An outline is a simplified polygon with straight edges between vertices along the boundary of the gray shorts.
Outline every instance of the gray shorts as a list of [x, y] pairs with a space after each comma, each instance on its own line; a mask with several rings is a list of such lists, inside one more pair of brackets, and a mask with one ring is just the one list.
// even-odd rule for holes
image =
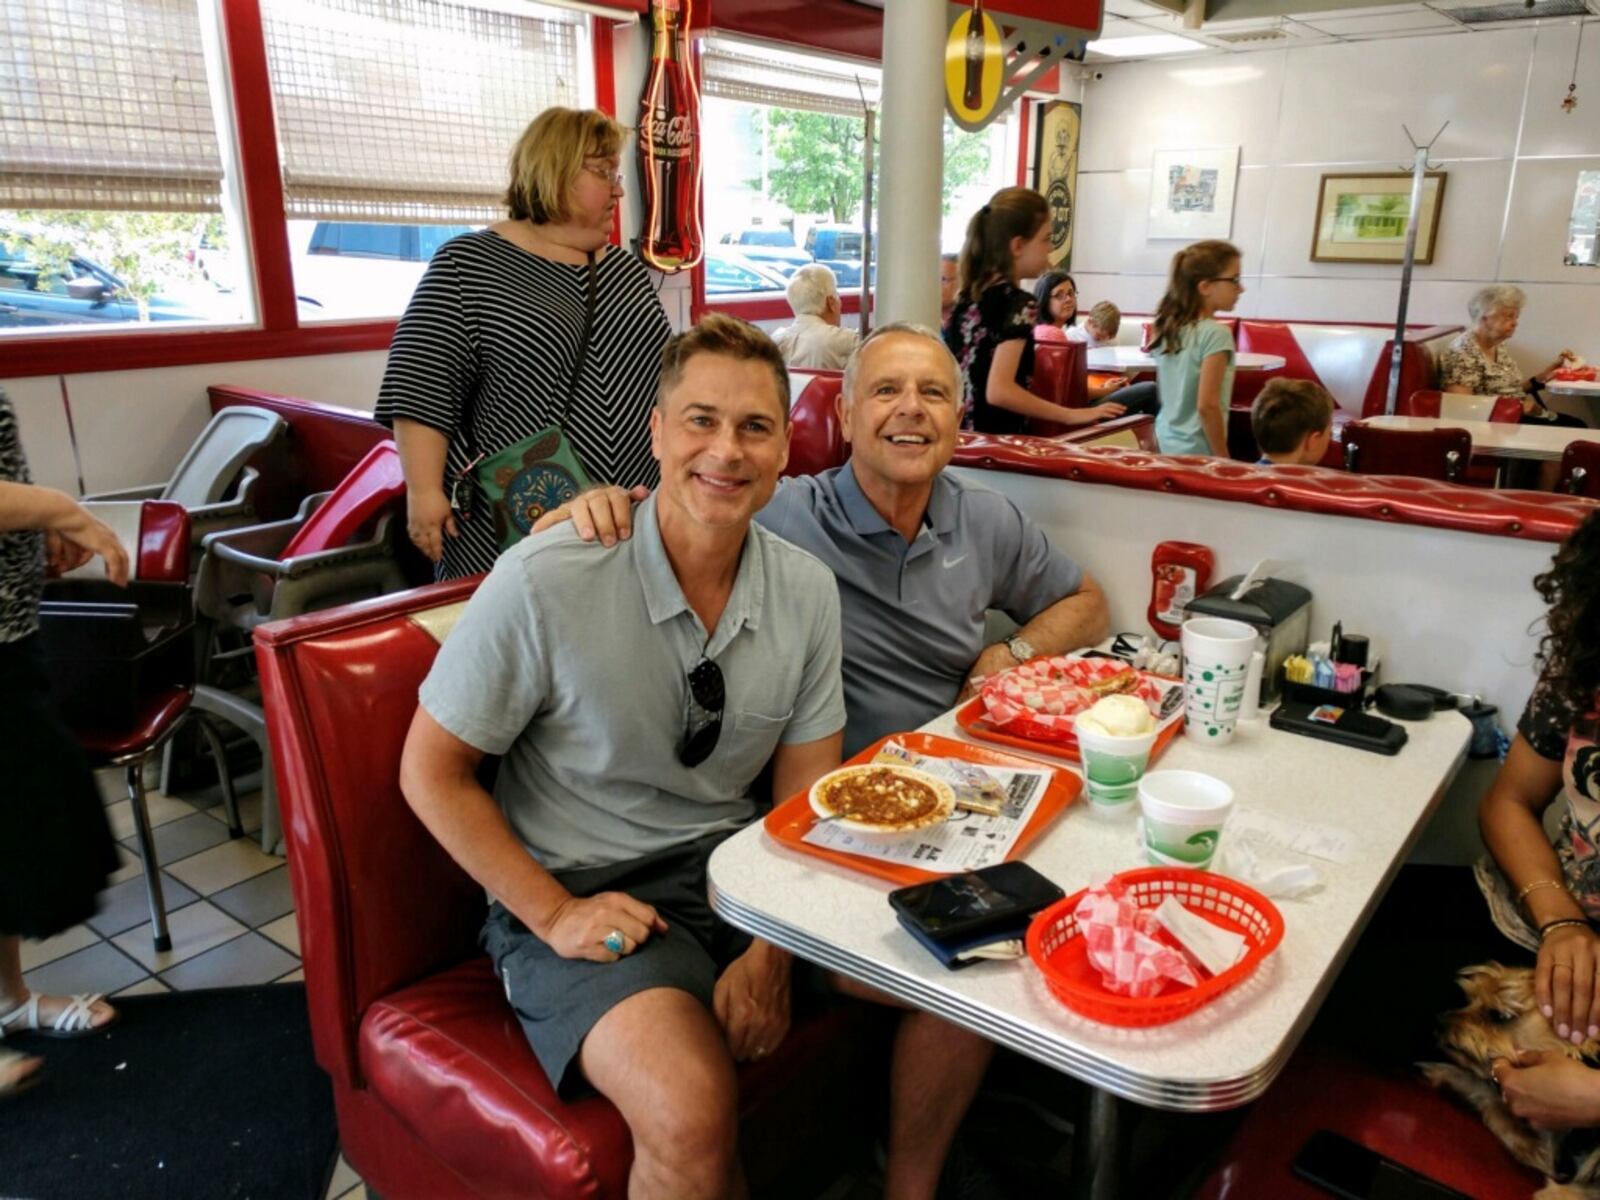
[[481, 937], [534, 1052], [558, 1092], [568, 1099], [586, 1086], [574, 1063], [585, 1036], [608, 1010], [634, 993], [661, 987], [677, 988], [694, 996], [710, 1009], [717, 975], [749, 946], [752, 938], [719, 920], [711, 911], [706, 894], [706, 863], [713, 848], [729, 834], [719, 834], [625, 863], [559, 873], [556, 877], [573, 894], [581, 897], [608, 891], [622, 891], [656, 908], [670, 928], [665, 935], [654, 935], [634, 952], [610, 964], [561, 957], [497, 902], [492, 905]]

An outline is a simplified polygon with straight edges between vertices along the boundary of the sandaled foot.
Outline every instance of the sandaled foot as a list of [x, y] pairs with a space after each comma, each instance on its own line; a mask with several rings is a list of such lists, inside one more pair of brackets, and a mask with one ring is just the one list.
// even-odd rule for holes
[[49, 996], [35, 993], [22, 1003], [0, 1016], [0, 1036], [22, 1032], [32, 1032], [46, 1037], [69, 1038], [85, 1036], [106, 1029], [118, 1020], [120, 1014], [98, 994], [78, 994], [71, 996]]
[[0, 1048], [0, 1102], [19, 1094], [42, 1080], [43, 1061], [39, 1058]]

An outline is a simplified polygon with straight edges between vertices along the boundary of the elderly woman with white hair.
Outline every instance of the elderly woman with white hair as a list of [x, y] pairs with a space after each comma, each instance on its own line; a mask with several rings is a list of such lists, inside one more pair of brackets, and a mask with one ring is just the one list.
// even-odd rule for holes
[[1440, 387], [1447, 393], [1481, 395], [1516, 395], [1522, 398], [1523, 422], [1581, 427], [1585, 424], [1577, 418], [1552, 412], [1544, 404], [1539, 394], [1552, 375], [1574, 356], [1571, 350], [1563, 350], [1555, 362], [1538, 374], [1526, 377], [1506, 346], [1517, 329], [1526, 294], [1518, 287], [1497, 283], [1478, 290], [1469, 301], [1468, 311], [1474, 325], [1456, 338], [1440, 357]]
[[842, 369], [856, 343], [856, 332], [841, 327], [842, 305], [834, 273], [826, 266], [814, 263], [800, 267], [789, 280], [786, 295], [796, 318], [794, 323], [778, 330], [773, 337], [787, 364], [792, 368]]

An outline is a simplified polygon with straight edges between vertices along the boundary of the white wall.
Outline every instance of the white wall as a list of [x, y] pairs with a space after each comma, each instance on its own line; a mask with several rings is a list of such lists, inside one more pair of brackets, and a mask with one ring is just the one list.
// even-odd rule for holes
[[[1161, 295], [1171, 256], [1184, 242], [1145, 238], [1153, 151], [1238, 145], [1241, 151], [1232, 239], [1242, 250], [1247, 289], [1240, 315], [1306, 319], [1393, 321], [1398, 297], [1398, 266], [1312, 263], [1309, 258], [1321, 174], [1410, 169], [1412, 153], [1401, 124], [1423, 139], [1450, 122], [1433, 155], [1448, 177], [1434, 264], [1415, 271], [1409, 320], [1464, 325], [1466, 299], [1487, 281], [1515, 281], [1530, 297], [1513, 349], [1528, 370], [1542, 369], [1563, 346], [1600, 358], [1600, 270], [1561, 265], [1577, 172], [1600, 167], [1600, 120], [1582, 107], [1570, 115], [1558, 109], [1571, 74], [1575, 26], [1550, 22], [1541, 27], [1311, 46], [1187, 60], [1106, 66], [1103, 80], [1084, 83], [1078, 227], [1072, 264], [1082, 297], [1149, 313]], [[1600, 87], [1600, 38], [1586, 38], [1579, 73], [1580, 93]]]
[[[91, 493], [166, 479], [210, 417], [206, 391], [210, 384], [235, 384], [368, 411], [374, 408], [387, 352], [365, 352], [5, 380], [0, 366], [0, 381], [16, 407], [23, 444], [36, 482], [77, 494], [78, 485], [66, 409], [70, 405], [86, 490]], [[84, 358], [92, 361], [92, 351], [86, 345]]]

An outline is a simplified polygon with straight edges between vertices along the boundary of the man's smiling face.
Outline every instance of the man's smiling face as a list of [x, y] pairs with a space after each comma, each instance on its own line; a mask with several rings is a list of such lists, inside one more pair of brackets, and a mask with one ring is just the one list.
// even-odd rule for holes
[[942, 344], [917, 334], [894, 332], [878, 337], [860, 349], [853, 373], [851, 394], [842, 397], [844, 436], [850, 443], [857, 477], [870, 488], [870, 476], [896, 488], [929, 483], [953, 457], [959, 420], [960, 386], [954, 363]]

